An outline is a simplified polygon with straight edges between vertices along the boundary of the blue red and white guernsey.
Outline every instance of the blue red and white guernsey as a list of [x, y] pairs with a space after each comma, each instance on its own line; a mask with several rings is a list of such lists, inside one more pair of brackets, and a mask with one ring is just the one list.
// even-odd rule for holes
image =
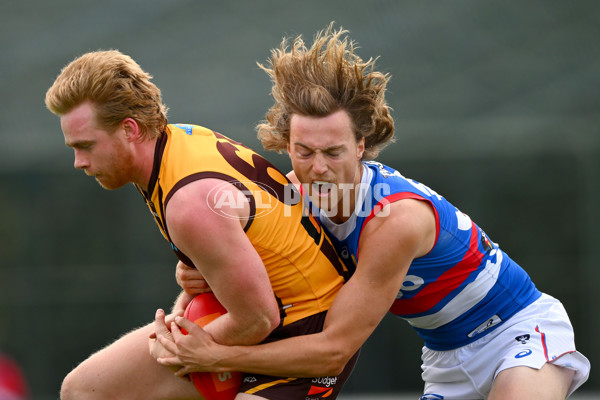
[[471, 219], [427, 186], [402, 176], [398, 171], [378, 162], [363, 162], [363, 175], [356, 207], [350, 219], [340, 225], [332, 223], [322, 211], [320, 218], [336, 247], [349, 268], [353, 271], [359, 256], [358, 247], [360, 235], [365, 226], [386, 204], [405, 199], [417, 199], [429, 202], [434, 211], [437, 227], [436, 241], [431, 251], [424, 256], [414, 259], [409, 268], [404, 282], [390, 311], [408, 322], [424, 340], [426, 346], [433, 350], [448, 350], [461, 347], [478, 339], [495, 329], [516, 313], [538, 299], [541, 295], [526, 272], [494, 243], [487, 236]]

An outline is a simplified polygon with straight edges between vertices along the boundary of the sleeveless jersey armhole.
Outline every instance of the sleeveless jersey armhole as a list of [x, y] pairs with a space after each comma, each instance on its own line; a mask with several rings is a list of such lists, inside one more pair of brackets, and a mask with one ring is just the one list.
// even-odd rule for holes
[[[361, 235], [367, 223], [373, 219], [385, 206], [398, 201], [405, 199], [413, 199], [427, 202], [430, 206], [434, 213], [436, 226], [436, 231], [434, 243], [433, 245], [427, 254], [433, 250], [438, 240], [440, 228], [439, 215], [436, 209], [431, 201], [415, 193], [409, 192], [399, 192], [385, 197], [376, 204], [373, 208], [371, 212], [365, 219], [361, 227], [360, 233]], [[359, 257], [359, 249], [357, 249], [357, 261]]]

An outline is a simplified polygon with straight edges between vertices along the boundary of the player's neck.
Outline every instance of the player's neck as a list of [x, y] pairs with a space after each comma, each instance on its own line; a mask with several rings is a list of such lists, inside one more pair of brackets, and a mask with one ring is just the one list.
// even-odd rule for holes
[[359, 189], [362, 181], [363, 167], [363, 163], [359, 162], [358, 163], [351, 188], [347, 191], [343, 192], [345, 198], [342, 198], [338, 203], [337, 214], [330, 220], [335, 223], [339, 224], [343, 223], [351, 217], [355, 210], [358, 198], [361, 192]]
[[153, 139], [147, 140], [135, 144], [134, 149], [134, 158], [136, 166], [134, 170], [135, 171], [132, 182], [140, 186], [145, 191], [147, 192], [154, 165], [154, 160], [156, 144], [157, 139]]

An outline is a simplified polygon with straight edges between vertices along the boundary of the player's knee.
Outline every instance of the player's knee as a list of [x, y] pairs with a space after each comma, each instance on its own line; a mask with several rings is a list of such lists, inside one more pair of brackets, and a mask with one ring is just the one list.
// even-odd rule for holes
[[[92, 400], [98, 398], [102, 395], [85, 386], [85, 380], [81, 377], [78, 369], [75, 369], [68, 374], [63, 380], [60, 391], [60, 400]], [[98, 395], [95, 398], [94, 395]]]
[[72, 400], [78, 398], [76, 386], [76, 382], [71, 372], [64, 378], [61, 386], [60, 393], [60, 400]]

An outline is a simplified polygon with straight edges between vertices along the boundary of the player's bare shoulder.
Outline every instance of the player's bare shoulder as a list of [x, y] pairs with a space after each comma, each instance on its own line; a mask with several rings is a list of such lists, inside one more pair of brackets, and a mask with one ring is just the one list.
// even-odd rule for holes
[[245, 194], [232, 183], [224, 180], [211, 178], [204, 178], [183, 185], [169, 197], [166, 206], [166, 213], [168, 225], [190, 223], [190, 218], [196, 219], [199, 224], [217, 222], [222, 219], [238, 220], [243, 227], [247, 223], [250, 212], [249, 202]]
[[424, 200], [410, 199], [404, 199], [384, 205], [379, 211], [366, 225], [361, 235], [361, 239], [372, 236], [382, 240], [387, 240], [391, 238], [397, 240], [414, 242], [416, 249], [416, 257], [424, 255], [430, 251], [435, 242], [437, 231], [437, 225], [435, 213], [430, 203]]

